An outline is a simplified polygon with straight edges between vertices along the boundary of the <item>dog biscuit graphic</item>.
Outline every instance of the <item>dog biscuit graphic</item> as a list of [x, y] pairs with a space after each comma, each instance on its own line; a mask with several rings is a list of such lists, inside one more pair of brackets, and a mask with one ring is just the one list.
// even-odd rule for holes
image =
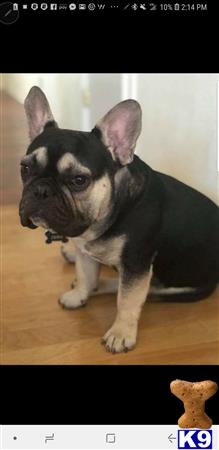
[[180, 380], [175, 380], [170, 383], [170, 389], [173, 394], [181, 400], [184, 404], [185, 413], [179, 418], [178, 422], [179, 428], [195, 428], [206, 429], [212, 427], [212, 421], [205, 412], [205, 401], [211, 397], [217, 392], [218, 386], [216, 382], [210, 380], [206, 380], [201, 382], [191, 382]]

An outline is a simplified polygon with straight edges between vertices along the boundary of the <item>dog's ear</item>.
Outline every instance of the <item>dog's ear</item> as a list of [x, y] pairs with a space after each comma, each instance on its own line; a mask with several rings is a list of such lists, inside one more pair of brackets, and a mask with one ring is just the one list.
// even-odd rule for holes
[[130, 99], [119, 103], [113, 108], [98, 122], [96, 126], [101, 132], [101, 137], [103, 142], [110, 151], [114, 160], [118, 159], [123, 166], [131, 162], [132, 162], [137, 139], [141, 131], [141, 108], [138, 102]]
[[24, 106], [27, 118], [29, 130], [29, 134], [31, 142], [32, 142], [34, 138], [40, 134], [43, 130], [46, 124], [49, 122], [57, 127], [57, 125], [53, 117], [49, 104], [45, 95], [39, 87], [35, 86], [30, 89], [30, 90], [24, 102]]

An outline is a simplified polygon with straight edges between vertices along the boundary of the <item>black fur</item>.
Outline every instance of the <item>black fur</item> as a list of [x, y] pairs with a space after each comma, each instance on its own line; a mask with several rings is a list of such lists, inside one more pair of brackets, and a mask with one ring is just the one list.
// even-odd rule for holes
[[135, 156], [133, 162], [128, 166], [128, 170], [137, 187], [140, 183], [140, 188], [137, 193], [129, 194], [128, 183], [124, 185], [124, 180], [119, 194], [120, 198], [119, 203], [122, 207], [122, 211], [106, 234], [107, 239], [110, 235], [124, 233], [129, 237], [122, 256], [127, 277], [131, 278], [145, 272], [145, 268], [150, 266], [154, 254], [153, 269], [154, 276], [166, 287], [197, 287], [201, 291], [208, 287], [212, 292], [212, 287], [216, 285], [219, 280], [219, 208], [209, 198], [174, 178], [155, 171]]
[[[110, 153], [101, 140], [101, 132], [96, 127], [91, 133], [65, 130], [56, 128], [55, 122], [51, 122], [44, 130], [30, 145], [27, 152], [29, 154], [39, 147], [46, 146], [48, 150], [49, 162], [42, 174], [38, 171], [27, 184], [26, 190], [41, 178], [51, 180], [51, 187], [57, 195], [57, 201], [60, 208], [60, 201], [62, 197], [59, 190], [59, 175], [56, 169], [56, 162], [66, 152], [73, 153], [82, 164], [90, 169], [93, 181], [99, 179], [105, 172], [109, 175], [113, 188], [112, 201], [112, 209], [103, 228], [101, 239], [108, 239], [115, 236], [126, 235], [127, 239], [122, 256], [122, 264], [124, 271], [124, 277], [127, 283], [145, 273], [153, 261], [153, 272], [155, 276], [164, 286], [185, 287], [197, 288], [197, 298], [201, 298], [212, 291], [219, 280], [219, 208], [209, 199], [199, 192], [171, 177], [155, 171], [134, 155], [134, 161], [123, 168], [118, 161], [113, 161]], [[82, 224], [75, 225], [75, 234], [71, 234], [67, 223], [77, 219], [68, 214], [68, 204], [63, 204], [62, 211], [64, 224], [61, 230], [57, 224], [57, 232], [71, 236], [75, 236], [86, 229], [89, 225], [85, 219]], [[118, 174], [122, 174], [120, 181], [116, 183], [115, 179]], [[191, 299], [195, 298], [196, 293], [192, 292]], [[183, 298], [191, 298], [186, 294], [182, 294]], [[21, 201], [21, 212], [24, 206]]]

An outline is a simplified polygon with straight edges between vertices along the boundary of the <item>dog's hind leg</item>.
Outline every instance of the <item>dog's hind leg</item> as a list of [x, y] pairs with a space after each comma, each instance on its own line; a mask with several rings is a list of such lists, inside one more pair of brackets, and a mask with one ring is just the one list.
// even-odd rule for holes
[[93, 296], [107, 294], [116, 294], [118, 291], [118, 279], [110, 278], [103, 278], [99, 280], [98, 287], [94, 289], [90, 295]]

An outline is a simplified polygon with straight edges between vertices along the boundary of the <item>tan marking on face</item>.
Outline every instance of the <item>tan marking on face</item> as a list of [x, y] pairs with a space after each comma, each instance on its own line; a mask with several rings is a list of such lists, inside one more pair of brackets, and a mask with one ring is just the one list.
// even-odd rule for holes
[[45, 147], [39, 147], [39, 148], [33, 151], [32, 154], [35, 155], [37, 163], [42, 167], [45, 168], [47, 164], [48, 160], [47, 148]]
[[99, 180], [95, 181], [91, 191], [89, 200], [93, 218], [94, 220], [98, 220], [101, 219], [107, 215], [109, 211], [109, 205], [111, 197], [111, 191], [112, 189], [110, 180], [108, 175], [104, 174]]
[[111, 209], [111, 196], [112, 188], [109, 176], [106, 174], [99, 179], [91, 182], [91, 183], [84, 191], [78, 192], [71, 192], [69, 188], [65, 186], [62, 186], [62, 189], [69, 201], [72, 208], [74, 214], [77, 214], [77, 210], [81, 214], [85, 216], [89, 219], [90, 225], [88, 229], [81, 235], [84, 239], [88, 241], [96, 239], [101, 235], [102, 226], [106, 221]]
[[42, 167], [45, 168], [47, 164], [48, 160], [47, 148], [45, 147], [38, 147], [40, 148], [36, 149], [30, 154], [24, 156], [21, 161], [24, 164], [28, 164], [34, 157], [36, 158], [36, 162]]
[[81, 164], [74, 155], [68, 152], [67, 152], [58, 160], [57, 164], [57, 168], [59, 172], [59, 173], [63, 173], [66, 170], [70, 168], [71, 168], [80, 173], [87, 174], [85, 173], [90, 174], [90, 170], [86, 167]]

